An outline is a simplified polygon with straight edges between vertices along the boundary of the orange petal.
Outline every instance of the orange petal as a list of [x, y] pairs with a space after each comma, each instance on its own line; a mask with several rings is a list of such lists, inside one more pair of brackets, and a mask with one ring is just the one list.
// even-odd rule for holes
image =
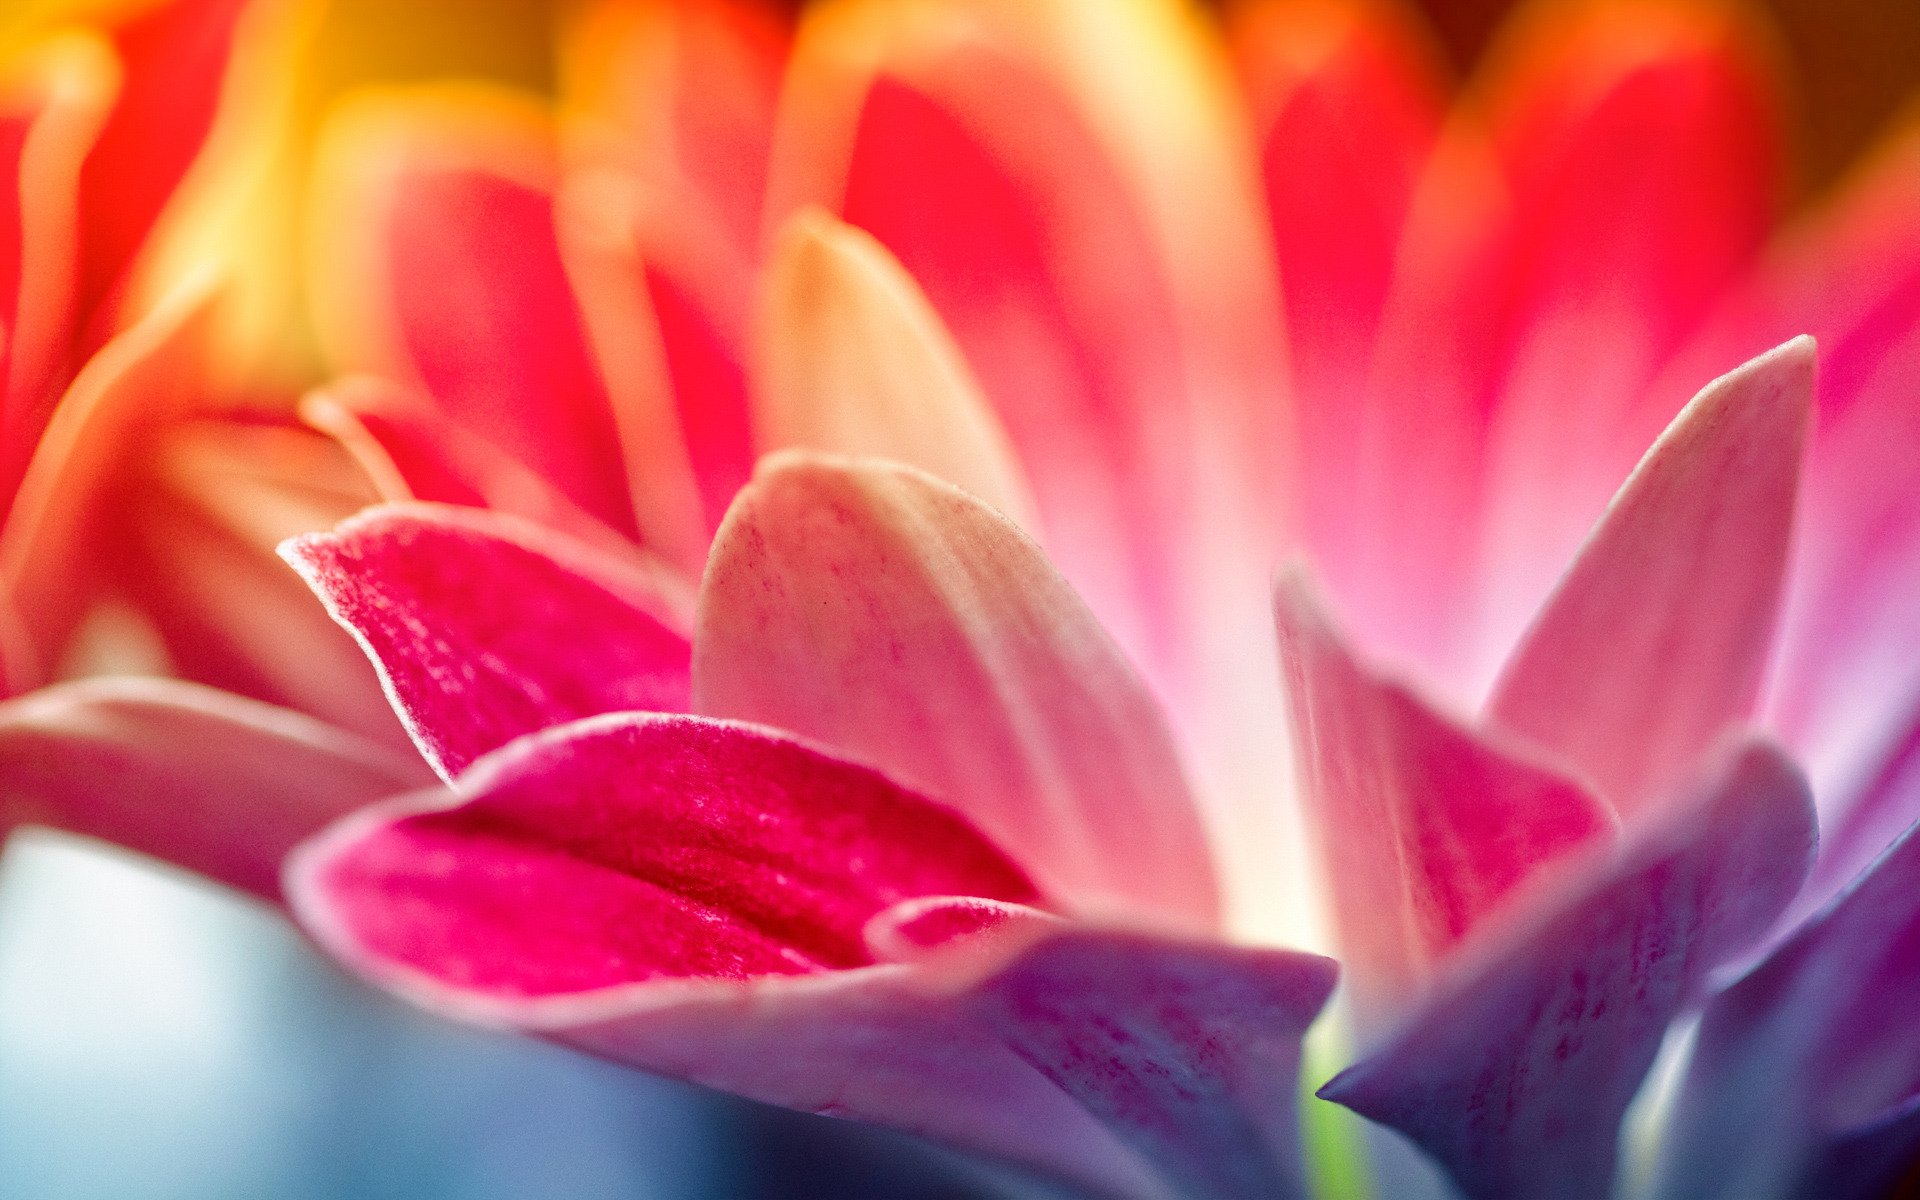
[[1027, 488], [1005, 433], [943, 325], [913, 281], [884, 247], [862, 232], [814, 209], [791, 219], [769, 264], [763, 287], [760, 377], [756, 390], [756, 435], [766, 450], [794, 447], [894, 459], [930, 472], [989, 503], [1027, 530], [1035, 530]]

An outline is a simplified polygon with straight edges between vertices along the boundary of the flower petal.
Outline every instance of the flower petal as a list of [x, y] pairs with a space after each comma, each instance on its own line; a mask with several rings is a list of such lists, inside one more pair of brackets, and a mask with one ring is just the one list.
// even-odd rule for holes
[[79, 34], [54, 36], [18, 54], [0, 85], [0, 348], [4, 349], [0, 394], [0, 504], [11, 498], [58, 394], [57, 375], [70, 367], [75, 333], [80, 249], [78, 194], [83, 165], [117, 92], [120, 72], [110, 49], [101, 39]]
[[1523, 884], [1580, 849], [1609, 842], [1613, 824], [1604, 805], [1574, 782], [1512, 754], [1500, 744], [1446, 720], [1401, 686], [1382, 681], [1356, 662], [1326, 621], [1302, 576], [1284, 575], [1276, 591], [1276, 615], [1304, 804], [1317, 830], [1342, 950], [1363, 1023], [1372, 1026], [1398, 1012], [1418, 994], [1434, 967]]
[[[1269, 1181], [1297, 1178], [1290, 1115], [1299, 1034], [1333, 982], [1326, 960], [1076, 928], [1019, 906], [1036, 897], [1031, 883], [960, 816], [869, 771], [757, 727], [686, 717], [616, 713], [523, 739], [481, 762], [456, 784], [457, 801], [411, 798], [347, 819], [295, 856], [288, 885], [297, 912], [326, 946], [362, 972], [441, 1013], [525, 1029], [640, 1067], [801, 1109], [883, 1122], [1026, 1164], [1113, 1197], [1235, 1196], [1233, 1169]], [[915, 894], [952, 901], [954, 888], [1033, 916], [905, 964], [863, 966], [862, 928]], [[1175, 1120], [1252, 1157], [1203, 1175], [1151, 1136]], [[1055, 1052], [1100, 1037], [1105, 1078]], [[1149, 1064], [1129, 1051], [1129, 1034], [1156, 1048]]]
[[[1800, 928], [1758, 967], [1713, 1000], [1704, 1017], [1690, 1069], [1673, 1109], [1660, 1196], [1703, 1198], [1883, 1196], [1894, 1194], [1885, 1168], [1910, 1166], [1920, 1135], [1911, 1113], [1920, 1091], [1920, 1032], [1911, 1017], [1920, 989], [1920, 833], [1911, 827], [1839, 896]], [[1909, 768], [1898, 782], [1907, 812], [1920, 810], [1920, 771]]]
[[1712, 383], [1684, 410], [1631, 476], [1508, 663], [1487, 710], [1493, 721], [1565, 757], [1600, 785], [1602, 795], [1630, 818], [1693, 769], [1694, 761], [1727, 727], [1750, 714], [1768, 658], [1784, 578], [1805, 434], [1813, 399], [1814, 345], [1802, 337]]
[[450, 88], [364, 97], [335, 113], [318, 154], [311, 265], [317, 324], [335, 367], [397, 379], [433, 397], [458, 424], [527, 463], [593, 516], [630, 535], [635, 529], [621, 444], [560, 256], [554, 229], [555, 150], [545, 116], [532, 101], [500, 92]]
[[1137, 934], [1072, 932], [1043, 940], [972, 994], [968, 1006], [1028, 1062], [1157, 1164], [1182, 1196], [1228, 1199], [1309, 1196], [1301, 1164], [1295, 1099], [1303, 1036], [1332, 992], [1337, 972], [1332, 961], [1299, 953], [1171, 944]]
[[1590, 878], [1537, 898], [1510, 926], [1490, 936], [1437, 995], [1383, 1045], [1321, 1089], [1321, 1095], [1402, 1132], [1439, 1160], [1465, 1195], [1474, 1199], [1521, 1196], [1604, 1197], [1610, 1194], [1622, 1116], [1654, 1059], [1669, 1024], [1703, 989], [1710, 971], [1733, 958], [1764, 933], [1799, 888], [1812, 861], [1816, 822], [1804, 783], [1784, 757], [1762, 743], [1743, 745], [1703, 783], [1671, 823]]
[[694, 661], [696, 709], [787, 728], [886, 769], [959, 807], [1065, 898], [1086, 902], [1128, 901], [1209, 923], [1217, 903], [1206, 842], [1161, 713], [1091, 615], [1033, 544], [985, 504], [912, 468], [788, 452], [767, 461], [721, 527], [703, 586]]
[[1748, 268], [1778, 214], [1785, 175], [1777, 72], [1752, 14], [1738, 8], [1654, 0], [1598, 0], [1518, 22], [1505, 48], [1495, 48], [1481, 99], [1512, 184], [1515, 216], [1504, 349], [1492, 380], [1498, 399], [1491, 429], [1484, 607], [1489, 649], [1509, 645], [1632, 464], [1672, 414], [1648, 388], [1663, 362]]
[[523, 734], [599, 713], [633, 709], [683, 710], [687, 705], [690, 646], [672, 622], [673, 597], [661, 583], [555, 533], [483, 511], [420, 504], [379, 507], [342, 524], [336, 531], [294, 538], [280, 550], [339, 621], [361, 641], [419, 749], [442, 775], [450, 779], [478, 757]]
[[1376, 0], [1258, 0], [1228, 8], [1228, 31], [1252, 111], [1282, 287], [1298, 411], [1305, 536], [1318, 555], [1336, 554], [1366, 531], [1351, 529], [1352, 495], [1363, 454], [1366, 404], [1359, 404], [1406, 219], [1441, 125], [1443, 93], [1434, 47], [1403, 8]]
[[[1030, 4], [872, 1], [813, 8], [801, 23], [775, 145], [770, 216], [816, 203], [875, 236], [925, 290], [999, 413], [1030, 477], [1041, 522], [1062, 569], [1122, 645], [1165, 687], [1205, 623], [1183, 620], [1199, 570], [1184, 559], [1197, 530], [1213, 531], [1191, 511], [1210, 488], [1232, 497], [1238, 471], [1255, 462], [1264, 482], [1286, 458], [1276, 300], [1253, 170], [1234, 125], [1225, 69], [1198, 12], [1178, 5], [1051, 0]], [[1097, 25], [1101, 39], [1077, 36]]]
[[146, 679], [96, 679], [48, 688], [0, 705], [0, 830], [22, 824], [45, 824], [115, 842], [273, 900], [278, 899], [280, 860], [294, 845], [352, 809], [424, 784], [431, 777], [417, 760], [401, 757], [295, 713], [184, 682]]
[[894, 459], [925, 470], [982, 499], [1037, 536], [1027, 488], [1004, 431], [951, 338], [917, 286], [887, 251], [869, 236], [815, 209], [791, 218], [766, 273], [763, 301], [762, 370], [756, 412], [759, 442], [768, 449], [793, 447]]
[[304, 430], [277, 425], [205, 420], [183, 423], [142, 440], [138, 469], [127, 469], [107, 527], [110, 582], [136, 603], [163, 643], [172, 673], [309, 715], [412, 756], [410, 743], [381, 691], [379, 680], [352, 642], [273, 553], [276, 545], [291, 536], [329, 527], [371, 501], [352, 467], [334, 445]]

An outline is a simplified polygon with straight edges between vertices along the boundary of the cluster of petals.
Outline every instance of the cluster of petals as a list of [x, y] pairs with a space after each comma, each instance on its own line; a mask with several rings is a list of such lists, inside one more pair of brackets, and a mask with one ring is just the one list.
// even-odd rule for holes
[[[1407, 17], [1371, 0], [1248, 0], [1216, 18], [1161, 0], [837, 0], [791, 16], [745, 0], [599, 0], [564, 32], [560, 105], [471, 85], [364, 94], [333, 115], [316, 158], [309, 282], [317, 335], [337, 380], [299, 402], [306, 429], [224, 422], [209, 437], [275, 452], [239, 486], [230, 451], [189, 519], [156, 500], [130, 538], [184, 569], [137, 596], [186, 680], [67, 682], [0, 706], [4, 815], [105, 836], [286, 904], [319, 944], [367, 979], [430, 1008], [772, 1103], [897, 1125], [1115, 1197], [1303, 1196], [1301, 1045], [1337, 984], [1331, 959], [1268, 945], [1281, 897], [1312, 897], [1331, 931], [1354, 1053], [1317, 1095], [1400, 1133], [1464, 1196], [1614, 1195], [1630, 1105], [1649, 1098], [1656, 1153], [1631, 1184], [1659, 1197], [1876, 1196], [1920, 1156], [1920, 839], [1920, 618], [1920, 136], [1895, 137], [1832, 196], [1782, 228], [1782, 99], [1764, 33], [1734, 8], [1685, 0], [1587, 0], [1520, 15], [1470, 88], [1450, 96]], [[128, 393], [181, 385], [182, 321], [163, 306], [94, 359]], [[25, 591], [14, 559], [58, 557], [8, 524], [0, 548], [12, 617], [75, 611]], [[41, 408], [89, 325], [7, 364]], [[366, 497], [383, 503], [279, 547], [298, 578], [260, 554], [261, 533]], [[19, 439], [75, 490], [58, 411]], [[1439, 1187], [1379, 1138], [1382, 1191]], [[78, 252], [62, 310], [90, 313], [102, 269]], [[1679, 1065], [1665, 1094], [1643, 1096], [1663, 1046]], [[161, 12], [206, 22], [214, 5], [181, 0]]]

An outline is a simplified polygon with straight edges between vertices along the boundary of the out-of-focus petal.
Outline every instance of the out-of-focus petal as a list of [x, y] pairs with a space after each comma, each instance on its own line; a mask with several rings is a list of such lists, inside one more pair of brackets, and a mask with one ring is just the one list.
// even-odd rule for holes
[[699, 208], [668, 196], [652, 194], [611, 170], [576, 171], [562, 192], [557, 225], [561, 246], [624, 442], [641, 541], [689, 573], [698, 572], [711, 535], [736, 491], [750, 475], [753, 457], [746, 376], [746, 344], [753, 273], [752, 258], [700, 226]]
[[102, 502], [126, 456], [140, 444], [140, 436], [204, 399], [208, 318], [214, 294], [213, 281], [202, 278], [181, 287], [138, 323], [97, 352], [63, 395], [33, 453], [0, 533], [0, 604], [19, 624], [21, 633], [7, 654], [8, 685], [17, 692], [46, 681], [65, 639], [79, 617], [87, 591], [105, 564], [82, 544], [97, 532]]
[[1440, 128], [1444, 100], [1435, 48], [1395, 0], [1248, 0], [1228, 8], [1228, 31], [1253, 118], [1282, 287], [1295, 390], [1305, 537], [1318, 552], [1335, 553], [1365, 532], [1350, 528], [1355, 511], [1349, 493], [1358, 483], [1367, 406], [1361, 402], [1377, 329], [1413, 196]]
[[296, 713], [183, 682], [145, 679], [98, 679], [56, 686], [0, 704], [0, 825], [44, 824], [113, 841], [270, 899], [278, 899], [281, 858], [298, 843], [357, 807], [418, 787], [432, 778], [416, 759], [396, 755]]
[[1813, 340], [1800, 337], [1705, 387], [1648, 452], [1576, 558], [1502, 673], [1488, 709], [1492, 721], [1562, 755], [1599, 785], [1602, 795], [1629, 818], [1677, 783], [1724, 729], [1750, 715], [1767, 664], [1785, 574], [1804, 441], [1813, 403], [1815, 360]]
[[1218, 902], [1204, 835], [1162, 714], [1085, 606], [1034, 545], [1003, 517], [970, 496], [913, 468], [788, 452], [767, 460], [720, 530], [702, 589], [694, 662], [696, 709], [790, 729], [890, 771], [959, 807], [1064, 898], [1097, 905], [1127, 902], [1210, 924]]
[[167, 0], [113, 26], [110, 34], [123, 74], [118, 99], [83, 168], [79, 198], [82, 241], [79, 310], [83, 319], [95, 319], [98, 336], [104, 337], [119, 321], [98, 322], [97, 306], [112, 299], [171, 197], [201, 153], [218, 114], [236, 40], [252, 12], [269, 7], [271, 0]]
[[574, 117], [607, 126], [590, 132], [594, 150], [653, 190], [702, 211], [740, 251], [758, 244], [776, 102], [790, 36], [789, 17], [773, 0], [599, 0], [580, 13], [562, 36], [562, 94]]
[[1669, 1023], [1701, 993], [1711, 970], [1735, 957], [1766, 931], [1800, 886], [1812, 861], [1816, 826], [1810, 798], [1798, 773], [1777, 751], [1758, 743], [1741, 746], [1653, 836], [1632, 847], [1622, 860], [1516, 911], [1517, 921], [1495, 932], [1431, 1001], [1388, 1041], [1320, 1090], [1321, 1095], [1399, 1130], [1431, 1153], [1472, 1200], [1525, 1196], [1604, 1197], [1610, 1194], [1623, 1114], [1658, 1052]]
[[354, 467], [336, 447], [308, 431], [271, 423], [199, 419], [142, 438], [140, 461], [124, 471], [103, 532], [108, 581], [152, 623], [175, 674], [272, 704], [291, 708], [411, 755], [411, 748], [370, 667], [352, 642], [273, 552], [288, 537], [330, 527], [372, 501]]
[[[1899, 1170], [1910, 1167], [1920, 1136], [1913, 1114], [1920, 1091], [1920, 1029], [1911, 1016], [1920, 997], [1920, 831], [1909, 829], [1841, 895], [1805, 924], [1761, 965], [1712, 1001], [1703, 1020], [1691, 1067], [1673, 1108], [1661, 1189], [1656, 1194], [1676, 1200], [1771, 1200], [1887, 1196]], [[1898, 782], [1908, 812], [1920, 807], [1920, 770], [1909, 769]]]
[[527, 463], [593, 516], [628, 534], [635, 531], [621, 444], [561, 260], [553, 224], [557, 168], [551, 128], [533, 101], [503, 91], [447, 88], [365, 96], [336, 112], [318, 155], [310, 262], [316, 320], [334, 366], [396, 379], [432, 396], [458, 424]]
[[1364, 1023], [1373, 1025], [1406, 1009], [1440, 962], [1523, 884], [1580, 849], [1610, 842], [1613, 822], [1604, 804], [1576, 784], [1437, 714], [1403, 687], [1380, 680], [1354, 659], [1324, 618], [1300, 574], [1288, 574], [1276, 590], [1276, 614], [1304, 803], [1318, 831], [1341, 949]]
[[119, 85], [119, 69], [110, 49], [96, 37], [72, 34], [49, 39], [20, 55], [0, 85], [0, 364], [0, 505], [10, 498], [33, 451], [58, 391], [54, 381], [72, 358], [80, 257], [78, 193], [83, 162], [102, 126]]
[[1514, 194], [1504, 344], [1490, 381], [1496, 397], [1488, 448], [1489, 502], [1482, 612], [1490, 654], [1511, 643], [1645, 446], [1672, 417], [1648, 388], [1660, 367], [1744, 272], [1772, 227], [1782, 198], [1784, 142], [1774, 60], [1751, 12], [1735, 7], [1660, 0], [1589, 0], [1573, 7], [1543, 3], [1515, 23], [1506, 45], [1493, 51], [1479, 100]]
[[487, 509], [524, 518], [559, 531], [609, 553], [631, 557], [637, 552], [632, 541], [582, 510], [545, 479], [504, 450], [455, 423], [428, 400], [385, 381], [365, 376], [336, 382], [301, 399], [300, 414], [307, 423], [332, 437], [352, 456], [382, 500], [392, 502], [421, 501]]
[[[536, 1032], [641, 1067], [800, 1109], [879, 1121], [1039, 1168], [1105, 1195], [1161, 1200], [1177, 1195], [1249, 1196], [1245, 1190], [1193, 1191], [1177, 1157], [1155, 1160], [1153, 1100], [1186, 1088], [1183, 1121], [1247, 1121], [1234, 1146], [1296, 1171], [1285, 1113], [1298, 1035], [1331, 986], [1330, 964], [1305, 955], [1199, 946], [1036, 919], [906, 963], [873, 964], [861, 941], [865, 924], [909, 897], [974, 893], [1018, 904], [1037, 898], [1031, 881], [957, 814], [864, 769], [762, 728], [695, 718], [618, 713], [520, 740], [480, 763], [456, 785], [456, 799], [412, 798], [345, 820], [294, 857], [288, 890], [310, 930], [349, 964], [437, 1011]], [[1049, 1050], [1090, 1023], [1110, 1038], [1088, 1071]], [[1155, 1040], [1167, 1054], [1137, 1077], [1129, 1036]], [[1142, 979], [1177, 984], [1177, 1001], [1136, 992]], [[1113, 1103], [1132, 1086], [1145, 1105]]]
[[294, 538], [280, 550], [341, 624], [354, 633], [379, 671], [390, 697], [423, 754], [447, 778], [516, 737], [583, 717], [621, 710], [685, 710], [690, 649], [674, 614], [675, 598], [656, 580], [554, 533], [497, 514], [417, 503], [377, 508], [343, 523], [336, 531]]
[[914, 282], [884, 248], [867, 235], [815, 209], [792, 219], [771, 258], [764, 285], [759, 381], [756, 385], [756, 437], [766, 450], [792, 447], [893, 459], [925, 470], [984, 500], [1030, 532], [1037, 532], [1027, 487], [1003, 429], [946, 330]]
[[1257, 463], [1267, 506], [1281, 508], [1270, 481], [1286, 469], [1279, 318], [1255, 174], [1234, 121], [1227, 66], [1195, 10], [1159, 0], [1033, 2], [889, 1], [821, 5], [802, 19], [775, 146], [769, 217], [817, 203], [877, 237], [923, 287], [1001, 416], [1032, 482], [1041, 521], [1061, 567], [1124, 647], [1164, 685], [1193, 649], [1181, 642], [1211, 628], [1186, 608], [1204, 573], [1188, 558], [1196, 530], [1221, 533], [1196, 517], [1196, 497], [1219, 499], [1218, 520], [1230, 524], [1244, 472]]

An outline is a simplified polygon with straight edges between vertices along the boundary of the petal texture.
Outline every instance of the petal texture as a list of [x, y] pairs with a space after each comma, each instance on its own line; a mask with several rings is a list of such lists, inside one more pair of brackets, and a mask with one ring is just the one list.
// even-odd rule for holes
[[1040, 552], [1003, 517], [958, 490], [910, 468], [789, 453], [768, 460], [737, 502], [718, 537], [702, 591], [694, 668], [697, 711], [787, 728], [887, 770], [960, 808], [1066, 898], [1098, 902], [1130, 901], [1195, 920], [1212, 921], [1217, 903], [1205, 840], [1163, 718], [1142, 685], [1083, 605]]
[[682, 710], [687, 705], [689, 648], [686, 638], [670, 624], [670, 598], [654, 581], [552, 533], [479, 511], [412, 504], [376, 509], [343, 524], [337, 531], [294, 538], [281, 551], [338, 620], [362, 642], [422, 754], [449, 779], [479, 756], [521, 735], [589, 715], [622, 710]]
[[1398, 1012], [1415, 998], [1436, 966], [1521, 885], [1582, 847], [1610, 842], [1613, 823], [1604, 805], [1578, 785], [1437, 714], [1405, 688], [1378, 679], [1354, 659], [1324, 618], [1300, 574], [1283, 577], [1276, 594], [1277, 624], [1304, 802], [1314, 824], [1333, 893], [1333, 911], [1363, 1023], [1373, 1024]]
[[1598, 784], [1603, 795], [1626, 815], [1635, 814], [1690, 771], [1695, 760], [1728, 726], [1750, 715], [1771, 646], [1785, 573], [1804, 439], [1813, 400], [1814, 346], [1803, 337], [1710, 384], [1678, 418], [1629, 479], [1506, 666], [1488, 707], [1491, 720], [1569, 759]]
[[1544, 895], [1519, 921], [1489, 938], [1448, 984], [1387, 1042], [1321, 1089], [1321, 1095], [1399, 1130], [1434, 1155], [1467, 1197], [1604, 1197], [1610, 1194], [1622, 1115], [1653, 1061], [1670, 1023], [1703, 989], [1710, 971], [1737, 955], [1766, 931], [1802, 884], [1813, 859], [1815, 820], [1803, 779], [1776, 750], [1748, 744], [1717, 769], [1677, 820], [1574, 886]]

